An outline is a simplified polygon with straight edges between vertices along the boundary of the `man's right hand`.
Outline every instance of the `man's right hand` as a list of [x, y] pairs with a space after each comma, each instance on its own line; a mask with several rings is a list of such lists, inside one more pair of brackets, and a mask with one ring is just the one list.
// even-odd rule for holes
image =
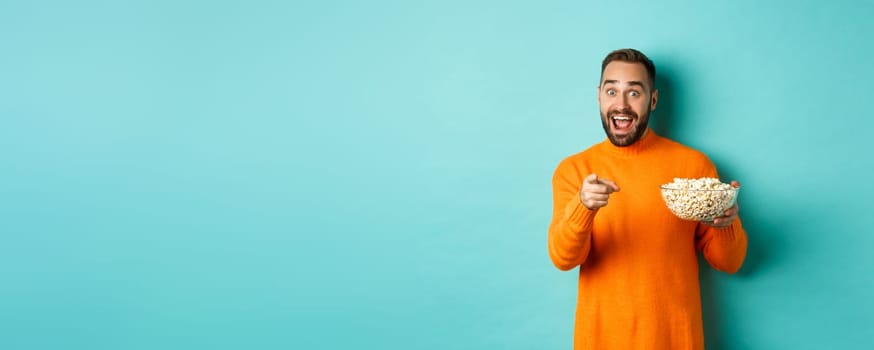
[[610, 193], [618, 192], [620, 189], [615, 183], [609, 180], [601, 178], [599, 179], [596, 174], [590, 174], [584, 179], [580, 194], [580, 199], [584, 206], [591, 210], [596, 210], [607, 205]]

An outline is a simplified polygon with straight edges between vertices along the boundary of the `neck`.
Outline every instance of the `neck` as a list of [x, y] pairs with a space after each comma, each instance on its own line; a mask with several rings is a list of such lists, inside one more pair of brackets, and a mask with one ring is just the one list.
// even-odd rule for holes
[[630, 145], [621, 147], [613, 144], [609, 140], [605, 140], [602, 144], [604, 149], [611, 153], [622, 156], [633, 156], [644, 152], [652, 146], [658, 140], [658, 135], [648, 127], [639, 139]]

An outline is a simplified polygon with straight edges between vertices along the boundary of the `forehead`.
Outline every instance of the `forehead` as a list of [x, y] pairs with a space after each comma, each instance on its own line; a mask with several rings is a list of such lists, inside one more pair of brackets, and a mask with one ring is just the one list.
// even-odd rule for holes
[[615, 80], [620, 84], [624, 84], [630, 81], [639, 81], [649, 87], [649, 83], [648, 74], [645, 67], [639, 63], [634, 63], [615, 61], [608, 64], [605, 68], [602, 77], [601, 83], [607, 80]]

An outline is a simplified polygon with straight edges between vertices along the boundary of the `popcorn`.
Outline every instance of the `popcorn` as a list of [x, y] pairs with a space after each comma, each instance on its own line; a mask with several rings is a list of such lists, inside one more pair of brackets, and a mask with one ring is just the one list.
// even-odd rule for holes
[[662, 197], [669, 209], [677, 216], [682, 219], [697, 221], [712, 221], [714, 217], [722, 216], [725, 210], [731, 207], [735, 204], [737, 196], [737, 189], [728, 184], [723, 183], [717, 178], [702, 177], [698, 179], [675, 178], [673, 182], [661, 186]]

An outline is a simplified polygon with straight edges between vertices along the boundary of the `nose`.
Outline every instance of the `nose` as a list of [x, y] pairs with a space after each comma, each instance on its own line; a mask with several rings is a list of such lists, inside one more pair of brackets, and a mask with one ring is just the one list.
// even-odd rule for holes
[[629, 107], [628, 100], [627, 96], [624, 94], [620, 94], [616, 100], [617, 106], [621, 109], [623, 110]]

